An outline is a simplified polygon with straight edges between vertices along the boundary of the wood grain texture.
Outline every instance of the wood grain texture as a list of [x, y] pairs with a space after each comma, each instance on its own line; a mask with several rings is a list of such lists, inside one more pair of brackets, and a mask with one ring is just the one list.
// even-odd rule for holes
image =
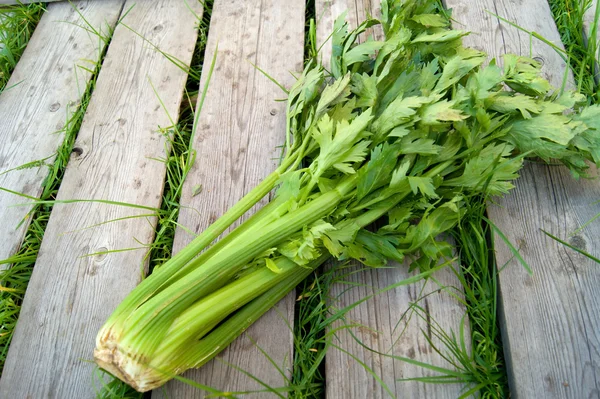
[[[449, 353], [435, 333], [437, 327], [451, 336], [453, 331], [458, 338], [465, 313], [465, 309], [454, 296], [458, 292], [462, 292], [455, 275], [445, 268], [433, 276], [440, 285], [430, 280], [396, 288], [376, 296], [348, 311], [344, 323], [336, 323], [331, 328], [340, 328], [345, 325], [351, 327], [336, 332], [332, 343], [341, 349], [331, 348], [326, 357], [327, 398], [457, 398], [463, 389], [462, 384], [427, 384], [414, 381], [399, 381], [400, 379], [439, 375], [391, 356], [413, 359], [427, 364], [454, 369], [429, 343], [429, 338], [444, 355]], [[331, 295], [338, 298], [331, 304], [340, 309], [414, 275], [407, 273], [408, 265], [391, 264], [389, 269], [365, 269], [359, 272], [349, 273], [344, 282], [332, 285]], [[465, 324], [466, 339], [469, 340], [469, 329]], [[383, 384], [375, 379], [373, 374], [380, 378]]]
[[[48, 6], [28, 44], [5, 89], [0, 96], [0, 137], [2, 141], [0, 148], [0, 187], [38, 198], [42, 191], [42, 183], [48, 174], [47, 167], [12, 170], [22, 165], [46, 158], [46, 163], [52, 163], [57, 149], [65, 136], [56, 132], [62, 129], [72, 107], [78, 103], [91, 75], [78, 65], [90, 67], [86, 60], [95, 62], [105, 44], [75, 24], [83, 24], [79, 11], [94, 28], [106, 34], [108, 29], [114, 27], [121, 10], [124, 0], [115, 0], [100, 3], [92, 1], [73, 3], [52, 4]], [[30, 211], [30, 207], [13, 207], [27, 201], [23, 198], [0, 190], [0, 259], [6, 259], [18, 251], [28, 226], [28, 221], [18, 226]]]
[[[459, 333], [466, 309], [449, 293], [430, 281], [397, 288], [381, 294], [349, 311], [347, 315], [346, 323], [360, 326], [337, 332], [335, 344], [343, 350], [330, 349], [326, 357], [326, 398], [386, 398], [390, 397], [409, 398], [457, 398], [463, 387], [459, 385], [439, 385], [397, 381], [403, 378], [430, 376], [434, 373], [386, 355], [415, 359], [425, 363], [443, 367], [452, 368], [428, 343], [423, 331], [439, 346], [439, 340], [432, 332], [432, 323], [437, 323], [443, 331]], [[346, 281], [351, 284], [333, 284], [331, 295], [339, 300], [332, 304], [339, 308], [352, 304], [382, 289], [409, 277], [408, 265], [393, 264], [391, 269], [368, 269], [349, 275]], [[370, 15], [380, 15], [379, 2], [375, 1], [346, 0], [316, 1], [318, 47], [329, 37], [336, 17], [346, 10], [348, 23], [352, 27]], [[447, 286], [450, 292], [461, 292], [458, 281], [451, 270], [442, 270], [435, 276], [442, 286]], [[329, 65], [330, 42], [326, 42], [322, 50], [324, 63]], [[368, 33], [382, 38], [382, 31], [377, 29]], [[410, 304], [420, 306], [425, 312], [414, 311]], [[387, 389], [377, 381], [373, 374], [380, 377]], [[360, 344], [357, 339], [367, 346], [381, 354], [369, 350]], [[372, 372], [368, 371], [359, 361], [364, 363]], [[468, 326], [464, 326], [469, 337]], [[331, 328], [340, 327], [340, 323]]]
[[[206, 82], [208, 69], [218, 43], [216, 63], [200, 119], [193, 145], [197, 152], [196, 162], [188, 176], [183, 190], [179, 223], [195, 232], [200, 232], [276, 168], [285, 133], [285, 102], [274, 101], [287, 96], [251, 64], [257, 65], [285, 86], [290, 87], [295, 80], [289, 71], [300, 72], [303, 66], [304, 0], [285, 1], [273, 0], [254, 1], [232, 0], [216, 0], [213, 7], [201, 86]], [[183, 375], [208, 386], [227, 391], [240, 391], [265, 388], [225, 363], [230, 363], [251, 373], [273, 387], [284, 386], [284, 378], [252, 342], [264, 349], [285, 370], [289, 370], [292, 353], [292, 333], [283, 318], [293, 324], [294, 296], [288, 295], [277, 307], [266, 314], [214, 360], [197, 370], [192, 370]], [[199, 389], [174, 381], [153, 393], [153, 397], [184, 398], [199, 398], [205, 396]], [[175, 250], [179, 250], [193, 238], [183, 229], [178, 229], [175, 240]], [[203, 185], [202, 193], [196, 196], [191, 194], [197, 185]], [[266, 198], [258, 206], [266, 204]]]
[[[598, 398], [600, 394], [600, 297], [597, 288], [600, 284], [600, 268], [593, 262], [545, 236], [542, 229], [596, 256], [600, 255], [600, 224], [596, 222], [573, 236], [574, 231], [600, 211], [600, 204], [592, 204], [600, 198], [600, 182], [596, 180], [574, 180], [565, 168], [529, 163], [522, 172], [514, 191], [488, 209], [491, 219], [521, 251], [523, 257], [533, 269], [533, 276], [528, 275], [497, 236], [497, 264], [507, 266], [500, 274], [501, 315], [504, 346], [508, 369], [511, 393], [514, 398]], [[465, 42], [486, 51], [492, 56], [497, 57], [506, 52], [529, 55], [529, 37], [483, 11], [489, 10], [528, 29], [533, 30], [557, 44], [560, 40], [547, 3], [543, 0], [513, 1], [477, 1], [447, 0], [447, 4], [454, 9], [453, 17], [466, 29], [477, 33], [466, 38]], [[543, 62], [543, 70], [547, 78], [556, 86], [561, 84], [566, 64], [552, 49], [534, 39], [533, 55]]]
[[[95, 394], [92, 378], [92, 355], [96, 335], [102, 324], [120, 302], [139, 281], [145, 265], [146, 249], [109, 253], [105, 252], [141, 246], [153, 240], [155, 219], [151, 217], [129, 219], [84, 229], [89, 226], [127, 216], [151, 213], [145, 210], [87, 202], [54, 206], [26, 296], [0, 383], [0, 398], [93, 398]], [[75, 146], [81, 150], [73, 153], [58, 195], [58, 200], [87, 199], [119, 201], [159, 208], [165, 172], [165, 164], [151, 159], [165, 157], [165, 139], [158, 126], [169, 126], [170, 122], [150, 84], [154, 85], [170, 115], [177, 116], [186, 78], [183, 72], [123, 25], [118, 25], [115, 31]], [[128, 26], [185, 63], [190, 62], [197, 36], [196, 19], [184, 2], [161, 0], [138, 2], [131, 0], [125, 4], [125, 10], [132, 9], [124, 20]], [[198, 3], [187, 2], [200, 13]]]

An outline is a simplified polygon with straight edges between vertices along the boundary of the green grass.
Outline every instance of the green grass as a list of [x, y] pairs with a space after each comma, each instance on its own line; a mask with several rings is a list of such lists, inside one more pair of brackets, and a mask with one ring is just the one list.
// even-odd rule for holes
[[325, 378], [324, 361], [326, 353], [330, 346], [330, 342], [327, 337], [327, 331], [332, 323], [331, 299], [327, 296], [336, 280], [333, 268], [327, 271], [321, 270], [316, 271], [297, 288], [297, 300], [295, 304], [295, 315], [293, 328], [294, 356], [293, 360], [291, 385], [294, 389], [289, 397], [296, 398], [314, 398], [325, 397]]
[[472, 375], [480, 386], [480, 394], [482, 398], [499, 398], [508, 397], [508, 383], [503, 356], [501, 336], [498, 321], [498, 271], [495, 258], [492, 229], [485, 216], [486, 206], [483, 198], [476, 197], [466, 200], [467, 212], [452, 233], [456, 243], [462, 269], [457, 275], [465, 295], [465, 303], [471, 330], [471, 344], [473, 355]]
[[0, 93], [4, 90], [13, 70], [25, 49], [29, 40], [43, 13], [44, 7], [40, 2], [26, 5], [0, 6]]
[[[0, 261], [0, 265], [4, 265], [8, 268], [0, 272], [0, 373], [4, 365], [12, 336], [20, 311], [20, 307], [35, 264], [50, 214], [68, 162], [70, 158], [74, 143], [90, 100], [107, 47], [106, 45], [103, 51], [99, 54], [97, 63], [92, 66], [78, 66], [83, 70], [91, 72], [91, 77], [81, 97], [79, 104], [68, 109], [64, 127], [57, 133], [64, 136], [62, 143], [56, 152], [54, 162], [48, 163], [43, 160], [29, 164], [22, 167], [44, 167], [48, 168], [48, 173], [42, 184], [42, 192], [40, 196], [40, 201], [33, 206], [27, 217], [30, 221], [24, 240], [19, 250], [15, 255]], [[107, 32], [99, 32], [98, 40], [109, 42], [112, 35], [112, 29]]]
[[589, 103], [598, 103], [600, 100], [600, 89], [598, 85], [597, 64], [598, 44], [595, 37], [587, 37], [584, 27], [584, 15], [586, 11], [591, 8], [591, 12], [594, 12], [593, 5], [593, 0], [549, 0], [550, 7], [567, 54], [568, 58], [577, 86], [578, 90], [588, 98]]

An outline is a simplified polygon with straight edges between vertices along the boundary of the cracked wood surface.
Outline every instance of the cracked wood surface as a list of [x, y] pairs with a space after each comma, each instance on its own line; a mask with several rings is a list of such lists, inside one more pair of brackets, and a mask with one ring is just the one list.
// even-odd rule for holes
[[[511, 193], [488, 208], [489, 216], [510, 241], [516, 246], [533, 271], [533, 276], [527, 273], [499, 237], [495, 237], [498, 266], [507, 265], [499, 276], [501, 323], [511, 394], [514, 398], [597, 398], [600, 394], [600, 298], [597, 291], [600, 284], [600, 268], [592, 261], [544, 235], [544, 230], [598, 257], [600, 253], [598, 242], [600, 235], [600, 223], [592, 223], [581, 232], [576, 230], [600, 211], [600, 180], [574, 180], [563, 166], [548, 166], [535, 162], [528, 162]], [[529, 30], [533, 30], [560, 46], [560, 39], [546, 0], [480, 0], [476, 2], [461, 0], [447, 0], [447, 5], [454, 10], [455, 27], [477, 32], [465, 38], [465, 44], [484, 50], [493, 58], [508, 53], [531, 55], [542, 63], [545, 76], [556, 86], [561, 86], [567, 64], [548, 46], [507, 24], [486, 12], [488, 10]], [[567, 87], [573, 87], [572, 77], [568, 75]], [[593, 167], [592, 174], [597, 176], [597, 171]]]

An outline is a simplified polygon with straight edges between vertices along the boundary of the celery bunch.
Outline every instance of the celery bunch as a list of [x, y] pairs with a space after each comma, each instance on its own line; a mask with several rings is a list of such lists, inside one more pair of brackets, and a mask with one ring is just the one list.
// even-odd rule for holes
[[[204, 365], [331, 255], [340, 260], [355, 259], [374, 268], [391, 261], [402, 262], [410, 255], [412, 267], [426, 272], [442, 257], [450, 256], [451, 246], [435, 237], [455, 226], [462, 214], [465, 195], [502, 195], [511, 189], [526, 156], [559, 159], [577, 176], [585, 174], [586, 160], [600, 164], [600, 107], [582, 107], [583, 97], [574, 93], [558, 94], [540, 75], [539, 65], [532, 59], [506, 55], [503, 70], [493, 63], [484, 68], [485, 53], [462, 47], [461, 38], [466, 32], [452, 30], [433, 2], [413, 0], [383, 0], [381, 20], [369, 19], [351, 32], [341, 17], [334, 26], [331, 71], [311, 62], [288, 94], [285, 155], [279, 167], [196, 239], [142, 282], [118, 307], [97, 335], [95, 355], [98, 364], [141, 392], [160, 386], [177, 373]], [[242, 215], [273, 189], [277, 189], [274, 200], [221, 240], [210, 244]], [[386, 40], [358, 43], [357, 36], [378, 23], [383, 29]], [[382, 226], [376, 230], [367, 228], [376, 221]]]

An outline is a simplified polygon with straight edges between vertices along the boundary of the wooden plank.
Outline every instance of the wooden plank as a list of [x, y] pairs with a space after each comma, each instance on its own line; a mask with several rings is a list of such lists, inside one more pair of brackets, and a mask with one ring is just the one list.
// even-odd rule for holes
[[[97, 332], [108, 316], [140, 279], [145, 263], [146, 249], [109, 253], [105, 251], [136, 247], [153, 240], [155, 219], [151, 217], [129, 219], [84, 229], [89, 226], [123, 217], [150, 213], [145, 210], [89, 202], [70, 204], [57, 204], [52, 212], [31, 281], [25, 297], [20, 317], [0, 382], [0, 398], [95, 398], [92, 374], [95, 365], [91, 361]], [[169, 120], [152, 88], [153, 84], [171, 116], [177, 117], [187, 75], [124, 26], [119, 24], [116, 29], [101, 71], [75, 146], [78, 150], [74, 152], [58, 194], [58, 200], [79, 199], [111, 200], [156, 207], [160, 205], [165, 169], [164, 163], [152, 159], [165, 157], [165, 139], [157, 126], [170, 126]], [[184, 62], [190, 63], [197, 35], [196, 19], [184, 2], [157, 0], [141, 2], [130, 0], [125, 5], [125, 10], [131, 10], [124, 21], [133, 29]], [[187, 2], [199, 12], [198, 2]]]
[[[592, 203], [600, 198], [600, 182], [596, 180], [574, 181], [565, 168], [529, 163], [522, 172], [514, 191], [488, 209], [491, 219], [521, 251], [522, 255], [534, 271], [530, 277], [516, 260], [500, 238], [496, 236], [498, 265], [509, 264], [500, 274], [500, 287], [503, 339], [512, 397], [576, 398], [597, 397], [600, 390], [600, 298], [597, 288], [600, 284], [600, 269], [597, 264], [555, 242], [542, 233], [542, 229], [598, 256], [600, 252], [598, 241], [600, 234], [600, 224], [593, 223], [581, 232], [571, 235], [582, 225], [600, 211], [600, 205]], [[467, 44], [484, 50], [496, 57], [508, 52], [529, 55], [530, 37], [483, 11], [489, 10], [527, 29], [534, 30], [560, 46], [560, 40], [547, 3], [543, 0], [533, 0], [525, 2], [481, 0], [475, 4], [464, 0], [447, 0], [460, 27], [478, 33], [465, 38]], [[533, 55], [543, 63], [543, 70], [547, 78], [557, 86], [561, 83], [566, 64], [552, 49], [535, 40], [531, 43]]]
[[[458, 334], [466, 309], [450, 294], [432, 282], [422, 282], [393, 289], [361, 304], [347, 313], [347, 324], [357, 323], [362, 326], [337, 332], [335, 344], [344, 350], [331, 349], [326, 356], [326, 389], [328, 398], [386, 398], [390, 395], [409, 398], [457, 398], [463, 387], [459, 385], [422, 384], [414, 381], [402, 382], [397, 379], [429, 376], [436, 374], [424, 369], [366, 349], [354, 337], [369, 347], [380, 353], [414, 359], [425, 363], [443, 367], [451, 367], [428, 343], [423, 331], [427, 331], [428, 338], [439, 345], [439, 339], [432, 332], [430, 322], [435, 321], [447, 334], [452, 330]], [[333, 284], [331, 295], [339, 300], [333, 306], [341, 308], [354, 303], [388, 286], [411, 276], [407, 271], [408, 265], [391, 264], [389, 269], [366, 269], [359, 273], [350, 274], [345, 280], [350, 284]], [[347, 9], [349, 25], [354, 26], [369, 15], [380, 15], [379, 3], [375, 1], [347, 0], [336, 0], [332, 1], [318, 0], [316, 4], [317, 26], [317, 36], [320, 46], [332, 32], [334, 19]], [[442, 270], [434, 277], [451, 291], [461, 292], [459, 283], [451, 270]], [[425, 309], [428, 315], [421, 315], [411, 310], [410, 304], [415, 304]], [[323, 61], [327, 64], [331, 51], [328, 42], [323, 48]], [[369, 33], [381, 38], [382, 32], [380, 28]], [[380, 377], [389, 392], [375, 379], [374, 375]], [[372, 372], [359, 363], [356, 359], [364, 363]], [[332, 329], [341, 326], [337, 323]]]
[[[0, 148], [0, 173], [37, 160], [48, 158], [46, 162], [52, 163], [56, 151], [65, 136], [54, 132], [62, 129], [69, 112], [68, 107], [78, 102], [90, 78], [90, 74], [82, 68], [77, 68], [78, 64], [90, 68], [86, 60], [96, 61], [105, 44], [81, 28], [74, 25], [84, 23], [78, 12], [96, 29], [106, 34], [108, 28], [114, 27], [123, 5], [123, 0], [103, 2], [83, 1], [72, 5], [67, 3], [49, 5], [30, 40], [5, 89], [0, 96], [0, 136], [3, 144]], [[0, 259], [5, 259], [16, 253], [20, 246], [27, 228], [27, 222], [17, 227], [30, 211], [29, 207], [14, 207], [15, 204], [24, 203], [24, 198], [0, 190]], [[42, 190], [41, 186], [48, 173], [48, 168], [42, 167], [14, 170], [0, 175], [0, 187], [38, 198]]]
[[[216, 0], [213, 7], [201, 86], [203, 87], [217, 44], [218, 50], [215, 69], [212, 76], [193, 145], [197, 152], [196, 162], [186, 181], [182, 196], [179, 223], [198, 233], [204, 229], [272, 171], [276, 168], [285, 132], [285, 102], [275, 102], [286, 94], [251, 65], [257, 65], [285, 86], [290, 87], [295, 80], [289, 71], [301, 72], [303, 66], [304, 0], [287, 1], [269, 0], [250, 2], [242, 0], [226, 1]], [[292, 333], [283, 318], [293, 325], [294, 307], [294, 296], [289, 294], [277, 307], [266, 314], [214, 360], [197, 370], [191, 370], [183, 376], [227, 392], [265, 388], [225, 363], [229, 363], [246, 370], [273, 387], [284, 386], [284, 378], [252, 342], [265, 350], [282, 369], [289, 370], [292, 354]], [[165, 389], [156, 390], [152, 397], [185, 398], [204, 398], [204, 393], [188, 385], [174, 381], [167, 384]], [[176, 234], [175, 249], [179, 250], [194, 238], [181, 228]], [[200, 195], [195, 196], [191, 193], [198, 184], [204, 188]]]

